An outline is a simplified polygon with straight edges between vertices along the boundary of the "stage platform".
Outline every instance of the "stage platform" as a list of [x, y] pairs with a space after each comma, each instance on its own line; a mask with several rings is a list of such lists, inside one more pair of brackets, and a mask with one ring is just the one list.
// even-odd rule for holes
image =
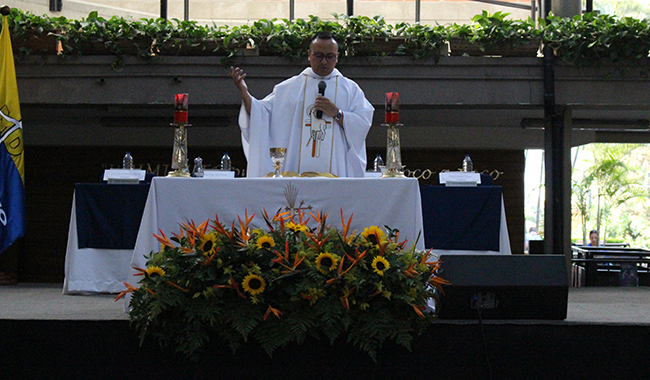
[[650, 340], [650, 287], [600, 287], [570, 288], [567, 319], [563, 321], [543, 320], [487, 320], [482, 322], [463, 320], [436, 321], [423, 336], [415, 338], [411, 352], [395, 344], [387, 344], [380, 350], [376, 364], [364, 353], [342, 341], [332, 346], [327, 341], [309, 340], [301, 345], [279, 349], [271, 358], [252, 344], [243, 347], [235, 353], [214, 341], [196, 363], [169, 349], [162, 349], [149, 340], [141, 346], [123, 311], [124, 301], [114, 302], [115, 294], [62, 295], [62, 284], [21, 284], [0, 287], [0, 379], [131, 379], [154, 378], [185, 379], [295, 379], [405, 379], [409, 378], [464, 379], [641, 379], [650, 378], [650, 361], [646, 349]]
[[[128, 320], [128, 316], [123, 310], [125, 304], [122, 300], [115, 302], [115, 294], [62, 295], [62, 284], [32, 284], [22, 283], [17, 285], [0, 287], [0, 319], [23, 320], [93, 320], [97, 321], [108, 320]], [[611, 324], [638, 324], [650, 326], [650, 287], [584, 287], [569, 289], [567, 320], [558, 322], [563, 324], [584, 323]], [[520, 321], [520, 323], [541, 323], [538, 321]], [[504, 321], [485, 321], [485, 323], [501, 323]], [[439, 321], [442, 323], [450, 321]]]

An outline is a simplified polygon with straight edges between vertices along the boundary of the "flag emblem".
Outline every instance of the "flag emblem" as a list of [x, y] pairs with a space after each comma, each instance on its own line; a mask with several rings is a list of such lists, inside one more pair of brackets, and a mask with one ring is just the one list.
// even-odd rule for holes
[[7, 15], [3, 6], [2, 29], [0, 36], [0, 254], [4, 251], [17, 239], [24, 235], [25, 229], [24, 165], [22, 124], [14, 62]]

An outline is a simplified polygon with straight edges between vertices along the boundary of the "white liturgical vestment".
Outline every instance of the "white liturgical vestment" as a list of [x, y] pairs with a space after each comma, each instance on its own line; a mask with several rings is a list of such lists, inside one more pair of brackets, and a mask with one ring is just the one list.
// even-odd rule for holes
[[[374, 109], [366, 99], [364, 93], [355, 82], [345, 77], [335, 68], [330, 75], [323, 77], [316, 75], [311, 68], [306, 68], [303, 72], [276, 85], [272, 93], [260, 101], [253, 97], [250, 116], [242, 105], [239, 117], [243, 149], [248, 161], [247, 177], [262, 177], [274, 171], [269, 153], [270, 147], [286, 147], [287, 151], [282, 170], [299, 173], [312, 172], [331, 173], [340, 177], [363, 177], [366, 169], [366, 137], [371, 126]], [[323, 113], [322, 118], [317, 118], [313, 103], [318, 95], [318, 85], [323, 80], [326, 85], [324, 96], [331, 100], [344, 114], [343, 127], [331, 117]]]

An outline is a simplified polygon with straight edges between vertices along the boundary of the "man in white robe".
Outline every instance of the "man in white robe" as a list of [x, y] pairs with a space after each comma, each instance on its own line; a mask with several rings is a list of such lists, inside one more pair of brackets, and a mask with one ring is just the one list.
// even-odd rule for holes
[[243, 148], [248, 162], [247, 177], [263, 177], [274, 170], [269, 154], [269, 147], [283, 147], [288, 148], [282, 171], [293, 171], [300, 174], [308, 172], [330, 173], [340, 177], [363, 177], [366, 167], [366, 136], [371, 126], [374, 109], [366, 99], [364, 93], [355, 82], [343, 76], [335, 67], [338, 61], [338, 44], [329, 32], [321, 32], [313, 40], [308, 51], [308, 57], [311, 66], [298, 75], [286, 80], [275, 86], [273, 92], [260, 101], [252, 97], [244, 80], [246, 76], [242, 69], [231, 67], [230, 72], [241, 94], [243, 102], [239, 116]]

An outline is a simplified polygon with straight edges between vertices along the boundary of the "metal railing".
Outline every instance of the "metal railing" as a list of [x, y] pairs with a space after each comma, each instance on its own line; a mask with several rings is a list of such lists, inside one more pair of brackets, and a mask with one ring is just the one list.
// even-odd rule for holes
[[622, 264], [635, 264], [637, 269], [642, 272], [650, 273], [650, 250], [645, 248], [641, 248], [602, 246], [597, 247], [583, 246], [572, 246], [572, 256], [571, 263], [585, 268], [585, 286], [592, 286], [598, 285], [598, 280], [599, 272], [620, 272]]
[[[499, 0], [470, 0], [473, 1], [520, 9], [527, 9], [531, 10], [531, 17], [534, 21], [538, 15], [541, 17], [541, 5], [537, 5], [535, 0], [531, 0], [531, 5], [522, 4], [517, 2], [511, 2]], [[160, 11], [160, 17], [167, 20], [168, 10], [168, 0], [161, 0]], [[415, 22], [420, 22], [421, 10], [421, 0], [415, 0], [415, 13], [414, 18]], [[295, 0], [289, 0], [289, 20], [295, 20]], [[354, 0], [347, 0], [347, 16], [354, 16]], [[189, 0], [184, 0], [184, 19], [185, 21], [189, 20]], [[593, 8], [593, 0], [587, 0], [587, 9]], [[58, 1], [60, 11], [62, 0], [51, 0], [51, 2]]]

